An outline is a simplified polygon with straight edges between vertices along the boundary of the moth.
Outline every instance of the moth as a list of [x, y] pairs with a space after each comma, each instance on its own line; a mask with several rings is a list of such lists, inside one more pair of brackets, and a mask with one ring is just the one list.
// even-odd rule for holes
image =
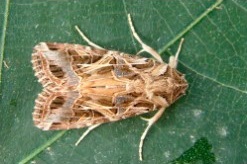
[[[33, 115], [34, 124], [39, 128], [43, 130], [58, 130], [78, 128], [89, 127], [78, 141], [76, 145], [93, 129], [104, 123], [117, 121], [157, 110], [157, 112], [152, 118], [146, 119], [148, 125], [141, 137], [139, 147], [139, 157], [142, 161], [142, 148], [144, 140], [150, 128], [161, 116], [167, 107], [174, 102], [181, 96], [185, 94], [188, 84], [183, 74], [176, 70], [178, 55], [181, 49], [183, 38], [181, 41], [179, 47], [175, 56], [171, 56], [168, 64], [165, 63], [157, 52], [149, 46], [144, 43], [137, 34], [132, 23], [130, 15], [128, 15], [128, 19], [133, 36], [142, 45], [142, 50], [136, 55], [132, 55], [117, 51], [104, 49], [89, 40], [80, 30], [76, 25], [76, 29], [89, 46], [84, 46], [76, 44], [58, 43], [48, 43], [42, 42], [35, 46], [32, 56], [33, 69], [38, 80], [43, 85], [43, 91], [40, 93], [35, 101], [35, 105]], [[145, 58], [138, 55], [144, 51], [149, 53], [155, 58]]]

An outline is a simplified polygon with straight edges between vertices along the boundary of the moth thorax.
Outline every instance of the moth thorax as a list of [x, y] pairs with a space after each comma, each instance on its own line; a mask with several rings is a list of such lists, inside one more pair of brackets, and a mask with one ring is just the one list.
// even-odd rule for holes
[[134, 80], [128, 84], [127, 85], [126, 87], [128, 91], [139, 93], [143, 93], [145, 86], [145, 85], [144, 81], [140, 79], [135, 79], [137, 80]]

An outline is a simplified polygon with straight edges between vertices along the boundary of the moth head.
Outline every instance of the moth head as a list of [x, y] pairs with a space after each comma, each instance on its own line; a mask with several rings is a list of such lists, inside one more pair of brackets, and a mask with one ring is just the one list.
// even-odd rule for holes
[[152, 99], [154, 96], [155, 98], [155, 102], [160, 105], [162, 106], [166, 106], [166, 104], [171, 104], [174, 102], [183, 95], [184, 95], [186, 90], [188, 86], [188, 84], [183, 74], [172, 68], [168, 67], [167, 66], [167, 71], [163, 74], [158, 73], [160, 72], [156, 72], [154, 73], [160, 75], [158, 76], [153, 80], [150, 81], [149, 85], [147, 85], [147, 94], [150, 99]]
[[181, 72], [175, 71], [173, 73], [173, 80], [172, 91], [173, 89], [171, 97], [172, 99], [171, 98], [172, 103], [174, 102], [182, 96], [186, 94], [185, 93], [188, 87], [188, 84], [184, 76], [184, 74], [179, 73]]

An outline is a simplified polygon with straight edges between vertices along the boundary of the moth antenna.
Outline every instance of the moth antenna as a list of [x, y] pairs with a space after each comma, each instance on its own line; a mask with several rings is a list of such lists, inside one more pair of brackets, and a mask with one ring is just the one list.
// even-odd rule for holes
[[170, 56], [169, 61], [169, 66], [173, 68], [177, 68], [179, 54], [180, 54], [183, 42], [184, 42], [184, 38], [182, 38], [179, 44], [179, 46], [175, 55], [176, 56]]

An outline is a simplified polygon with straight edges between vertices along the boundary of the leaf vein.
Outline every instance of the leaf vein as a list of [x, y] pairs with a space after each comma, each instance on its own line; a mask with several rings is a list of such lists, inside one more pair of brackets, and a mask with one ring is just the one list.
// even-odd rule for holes
[[[9, 7], [10, 5], [9, 0], [6, 0], [5, 11], [4, 16], [3, 27], [1, 40], [0, 51], [0, 85], [1, 87], [2, 77], [2, 69], [3, 65], [4, 49], [6, 37], [6, 33], [8, 21], [9, 11]], [[1, 95], [1, 91], [0, 93]]]
[[198, 75], [204, 77], [202, 78], [209, 79], [211, 81], [216, 83], [223, 87], [229, 88], [244, 94], [247, 94], [247, 90], [241, 90], [240, 88], [226, 84], [223, 83], [214, 78], [207, 76], [201, 73], [190, 67], [184, 63], [180, 61], [180, 63], [190, 70]]

